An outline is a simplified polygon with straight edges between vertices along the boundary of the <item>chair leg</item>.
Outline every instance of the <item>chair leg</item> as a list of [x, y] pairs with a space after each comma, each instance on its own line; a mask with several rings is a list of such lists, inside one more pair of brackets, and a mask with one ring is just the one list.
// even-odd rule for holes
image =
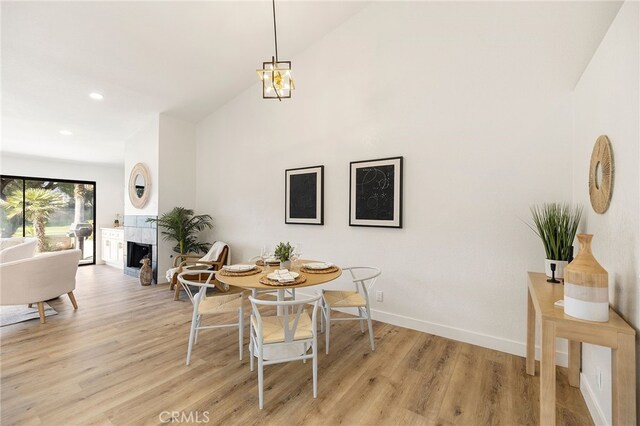
[[325, 317], [324, 306], [324, 300], [320, 298], [320, 333], [324, 332], [324, 321]]
[[201, 324], [201, 317], [202, 316], [198, 315], [196, 320], [195, 335], [194, 341], [194, 345], [197, 344], [199, 332], [200, 322]]
[[46, 323], [45, 313], [44, 302], [37, 302], [38, 309], [40, 318], [40, 322], [43, 324]]
[[254, 347], [252, 333], [250, 330], [249, 353], [250, 351], [250, 371], [254, 371]]
[[263, 393], [264, 395], [263, 388], [263, 369], [264, 365], [263, 361], [262, 348], [258, 342], [258, 379], [259, 401], [259, 408], [263, 410]]
[[368, 306], [367, 308], [367, 317], [369, 333], [370, 337], [371, 349], [373, 351], [375, 350], [374, 345], [374, 338], [372, 324], [370, 308]]
[[325, 313], [326, 321], [326, 330], [325, 334], [326, 344], [325, 343], [326, 354], [329, 354], [330, 329], [331, 327], [331, 313], [330, 306], [326, 305]]
[[318, 373], [317, 368], [318, 364], [317, 359], [317, 336], [314, 336], [313, 342], [313, 346], [312, 351], [313, 349], [313, 359], [312, 357], [313, 363], [313, 394], [314, 398], [317, 398], [317, 385]]
[[174, 274], [170, 282], [170, 290], [174, 290], [176, 286], [177, 287], [180, 287], [181, 285], [178, 280], [178, 273], [174, 273]]
[[[361, 332], [362, 333], [364, 334], [365, 333], [364, 324], [364, 319], [362, 319], [359, 321]], [[359, 314], [361, 314], [360, 311]]]
[[190, 360], [194, 343], [197, 338], [197, 334], [200, 318], [194, 308], [194, 313], [192, 318], [189, 339], [188, 344], [188, 348], [186, 364], [187, 366], [190, 364]]
[[[307, 344], [305, 343], [303, 343], [303, 353], [304, 351], [303, 355], [306, 355], [308, 349], [307, 348]], [[306, 358], [304, 358], [303, 361], [304, 364], [306, 364]]]
[[68, 293], [67, 293], [74, 308], [74, 310], [77, 310], [78, 308], [77, 302], [74, 295], [72, 291]]
[[178, 301], [180, 297], [180, 293], [181, 285], [182, 284], [176, 283], [175, 287], [174, 296], [174, 301]]
[[243, 324], [244, 314], [242, 304], [239, 309], [239, 359], [242, 360], [243, 358], [243, 337], [244, 322]]

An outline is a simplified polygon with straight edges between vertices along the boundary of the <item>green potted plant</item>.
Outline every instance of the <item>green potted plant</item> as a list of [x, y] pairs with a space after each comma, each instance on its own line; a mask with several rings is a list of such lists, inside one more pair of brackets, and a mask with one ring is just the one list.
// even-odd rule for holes
[[155, 222], [162, 230], [163, 239], [167, 241], [175, 241], [176, 245], [173, 247], [173, 251], [182, 255], [189, 253], [206, 253], [212, 244], [198, 241], [198, 234], [204, 229], [213, 229], [212, 218], [209, 214], [201, 215], [194, 215], [194, 210], [181, 207], [175, 207], [172, 210], [161, 215], [157, 219], [148, 217], [147, 222]]
[[290, 260], [293, 249], [289, 242], [286, 243], [280, 242], [276, 248], [274, 254], [276, 258], [280, 261], [280, 269], [290, 269], [291, 265], [291, 260]]
[[563, 278], [564, 267], [572, 260], [573, 254], [573, 243], [582, 213], [582, 207], [578, 206], [571, 206], [565, 203], [548, 203], [540, 205], [534, 205], [530, 207], [532, 215], [533, 223], [527, 225], [539, 236], [543, 243], [546, 255], [545, 266], [545, 272], [548, 277], [552, 276], [551, 264], [555, 264], [555, 278]]

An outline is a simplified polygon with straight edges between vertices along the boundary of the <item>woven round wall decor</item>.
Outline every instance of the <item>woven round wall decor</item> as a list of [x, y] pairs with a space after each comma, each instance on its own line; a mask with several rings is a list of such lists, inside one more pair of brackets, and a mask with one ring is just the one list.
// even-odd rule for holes
[[614, 174], [614, 167], [611, 143], [606, 135], [602, 135], [598, 137], [592, 152], [589, 173], [589, 194], [592, 207], [596, 213], [602, 214], [606, 212], [609, 206], [612, 194]]

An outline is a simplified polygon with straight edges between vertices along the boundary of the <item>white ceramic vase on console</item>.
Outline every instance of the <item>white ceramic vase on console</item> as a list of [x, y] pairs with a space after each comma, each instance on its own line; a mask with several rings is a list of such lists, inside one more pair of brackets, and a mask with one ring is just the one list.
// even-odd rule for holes
[[593, 235], [587, 234], [577, 235], [580, 247], [578, 255], [564, 270], [565, 281], [564, 286], [564, 313], [573, 317], [585, 320], [600, 322], [608, 321], [609, 315], [608, 273], [595, 259], [591, 251], [591, 242]]

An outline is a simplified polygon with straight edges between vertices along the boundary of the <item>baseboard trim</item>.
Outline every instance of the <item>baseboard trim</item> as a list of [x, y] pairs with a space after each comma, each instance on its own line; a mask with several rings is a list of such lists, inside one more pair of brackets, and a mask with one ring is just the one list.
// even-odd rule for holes
[[[380, 310], [372, 309], [372, 318], [375, 320], [397, 326], [427, 333], [503, 352], [523, 357], [526, 357], [526, 343], [458, 328], [401, 315]], [[568, 356], [567, 352], [556, 351], [556, 365], [564, 367], [568, 367]], [[536, 359], [540, 360], [540, 347], [536, 345]], [[296, 294], [310, 297], [314, 294], [306, 294], [298, 290]]]
[[601, 408], [598, 403], [592, 388], [586, 377], [585, 373], [580, 373], [580, 390], [583, 396], [585, 402], [593, 421], [596, 426], [611, 426], [606, 420], [605, 416]]
[[[398, 326], [415, 330], [483, 347], [519, 356], [526, 357], [526, 343], [503, 338], [431, 322], [379, 310], [372, 310], [372, 316], [375, 320]], [[568, 353], [558, 351], [556, 354], [556, 365], [568, 367]], [[540, 360], [540, 347], [536, 345], [536, 359]]]

